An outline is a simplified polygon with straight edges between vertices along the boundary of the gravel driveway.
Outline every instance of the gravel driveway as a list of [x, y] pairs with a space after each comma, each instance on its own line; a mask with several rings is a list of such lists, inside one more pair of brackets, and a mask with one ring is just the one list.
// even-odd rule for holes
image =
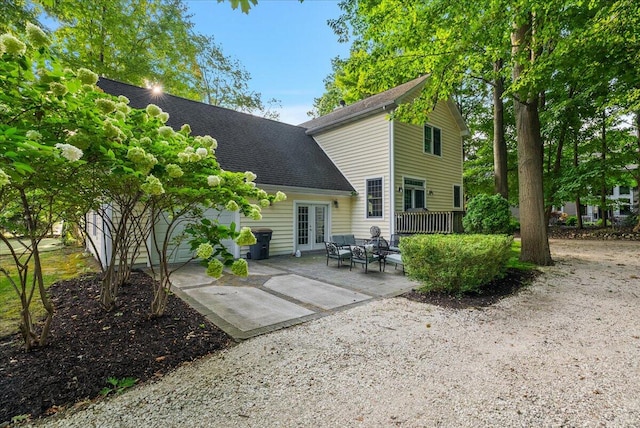
[[398, 298], [380, 300], [295, 327], [254, 338], [224, 352], [186, 366], [161, 379], [57, 421], [51, 418], [43, 422], [48, 426], [79, 427], [438, 427], [640, 426], [640, 242], [601, 241], [551, 241], [555, 264], [528, 289], [487, 309], [450, 310]]

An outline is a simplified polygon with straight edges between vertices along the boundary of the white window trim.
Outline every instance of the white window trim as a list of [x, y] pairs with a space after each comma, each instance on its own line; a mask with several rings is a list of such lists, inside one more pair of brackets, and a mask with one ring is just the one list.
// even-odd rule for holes
[[[373, 176], [371, 177], [366, 177], [364, 180], [364, 218], [367, 220], [385, 220], [385, 184], [383, 176]], [[381, 180], [382, 200], [382, 208], [380, 217], [374, 216], [369, 216], [368, 209], [368, 187], [367, 185], [369, 180]]]
[[[402, 194], [402, 207], [403, 211], [406, 211], [404, 198], [404, 192], [406, 188], [406, 183], [405, 185], [406, 180], [412, 180], [421, 181], [423, 184], [422, 190], [424, 191], [424, 200], [425, 210], [427, 207], [427, 197], [426, 178], [422, 178], [407, 176], [402, 176], [403, 191]], [[411, 188], [420, 188], [417, 186], [413, 186], [412, 184]]]
[[[442, 157], [443, 145], [443, 133], [441, 128], [430, 123], [425, 123], [422, 127], [423, 132], [422, 135], [422, 145], [423, 153], [434, 156]], [[426, 151], [424, 145], [426, 128], [427, 126], [431, 127], [431, 134], [432, 132], [431, 139], [431, 152]], [[433, 129], [437, 129], [440, 130], [440, 154], [435, 154], [434, 152], [435, 142]]]

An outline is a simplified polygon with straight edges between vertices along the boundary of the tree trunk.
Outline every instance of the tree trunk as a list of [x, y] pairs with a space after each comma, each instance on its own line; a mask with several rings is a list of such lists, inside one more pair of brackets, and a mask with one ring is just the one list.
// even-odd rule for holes
[[498, 75], [504, 65], [501, 59], [494, 63], [493, 67], [496, 74], [493, 87], [493, 96], [494, 134], [493, 148], [494, 156], [495, 193], [502, 195], [506, 199], [508, 199], [508, 185], [507, 162], [507, 150], [504, 127], [504, 104], [503, 100], [504, 86], [504, 79]]
[[[539, 117], [537, 93], [531, 90], [528, 94], [514, 97], [514, 102], [516, 122], [518, 155], [519, 195], [521, 243], [522, 241], [520, 260], [540, 265], [549, 265], [553, 263], [550, 253], [544, 209], [543, 172], [543, 151]], [[513, 72], [513, 81], [517, 82], [524, 70], [525, 56], [529, 53], [529, 62], [534, 60], [530, 48], [531, 41], [527, 39], [530, 35], [532, 18], [530, 14], [528, 19], [524, 22], [515, 26], [511, 36], [515, 61]]]

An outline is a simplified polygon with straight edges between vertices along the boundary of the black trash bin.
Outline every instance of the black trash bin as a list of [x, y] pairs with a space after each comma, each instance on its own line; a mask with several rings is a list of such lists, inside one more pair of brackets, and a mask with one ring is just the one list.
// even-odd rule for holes
[[251, 245], [249, 254], [251, 259], [256, 260], [269, 259], [269, 247], [270, 241], [272, 237], [272, 229], [264, 229], [253, 229], [252, 232], [256, 238], [256, 244]]

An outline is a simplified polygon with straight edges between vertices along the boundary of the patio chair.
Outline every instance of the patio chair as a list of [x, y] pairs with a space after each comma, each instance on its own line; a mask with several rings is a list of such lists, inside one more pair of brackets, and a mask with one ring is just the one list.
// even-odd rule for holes
[[392, 263], [395, 265], [394, 270], [397, 269], [398, 265], [402, 265], [403, 274], [405, 273], [403, 260], [402, 259], [402, 255], [399, 253], [390, 253], [392, 254], [388, 254], [385, 258], [385, 262], [384, 266], [386, 269], [386, 264], [388, 263]]
[[400, 253], [399, 245], [400, 239], [400, 235], [396, 234], [392, 234], [391, 237], [389, 244], [389, 251]]
[[356, 245], [356, 240], [353, 234], [346, 234], [342, 235], [332, 235], [332, 240], [331, 242], [335, 243], [338, 247], [339, 248], [347, 248], [352, 245]]
[[351, 258], [351, 251], [348, 249], [343, 249], [338, 247], [335, 243], [331, 242], [325, 242], [325, 246], [327, 254], [327, 259], [326, 263], [328, 267], [329, 259], [336, 259], [338, 262], [338, 267], [342, 266], [342, 262]]
[[368, 249], [367, 246], [363, 246], [357, 245], [355, 246], [351, 246], [351, 257], [350, 272], [354, 264], [361, 264], [365, 269], [365, 273], [369, 272], [368, 271], [368, 265], [377, 262], [379, 266], [379, 271], [382, 271], [382, 258], [378, 254], [374, 254], [372, 247]]

